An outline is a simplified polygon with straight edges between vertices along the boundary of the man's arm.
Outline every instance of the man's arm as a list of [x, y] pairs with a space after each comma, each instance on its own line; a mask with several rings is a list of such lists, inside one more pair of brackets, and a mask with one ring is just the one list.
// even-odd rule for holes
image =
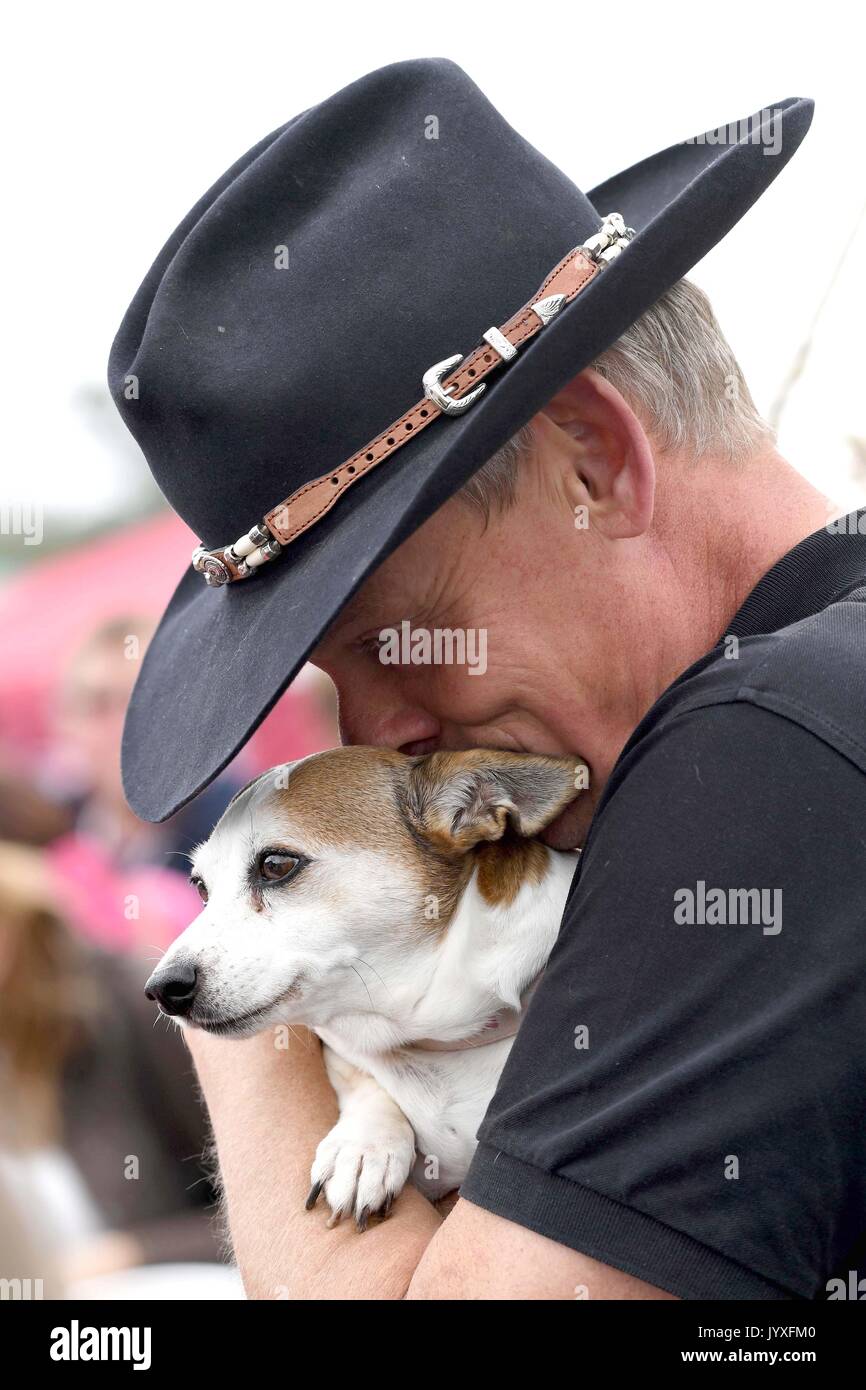
[[417, 1190], [408, 1185], [385, 1222], [374, 1222], [362, 1236], [348, 1220], [329, 1230], [326, 1209], [305, 1210], [312, 1157], [319, 1141], [337, 1120], [337, 1108], [316, 1037], [297, 1028], [289, 1050], [278, 1050], [270, 1033], [242, 1042], [212, 1038], [199, 1032], [186, 1031], [214, 1128], [234, 1250], [249, 1297], [322, 1300], [383, 1299], [634, 1299], [670, 1297], [663, 1292], [462, 1200], [445, 1222]]
[[510, 1300], [519, 1301], [636, 1300], [673, 1299], [673, 1295], [461, 1199], [429, 1244], [405, 1295], [410, 1300]]
[[185, 1033], [211, 1117], [234, 1253], [249, 1297], [261, 1299], [402, 1299], [425, 1248], [441, 1223], [437, 1212], [415, 1188], [408, 1188], [394, 1206], [388, 1221], [372, 1223], [362, 1236], [350, 1220], [328, 1229], [328, 1209], [321, 1203], [309, 1213], [304, 1206], [310, 1186], [310, 1168], [317, 1145], [338, 1119], [336, 1098], [325, 1071], [319, 1039], [302, 1028], [293, 1029], [288, 1050], [276, 1048], [270, 1032], [244, 1041], [223, 1040], [189, 1029]]

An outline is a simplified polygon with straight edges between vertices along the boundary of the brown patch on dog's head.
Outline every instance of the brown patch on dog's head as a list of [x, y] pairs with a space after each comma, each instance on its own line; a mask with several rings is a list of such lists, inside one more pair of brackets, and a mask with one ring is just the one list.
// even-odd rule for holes
[[278, 777], [274, 784], [274, 793], [292, 821], [303, 827], [305, 833], [337, 847], [355, 844], [367, 830], [384, 850], [405, 848], [405, 831], [394, 811], [394, 787], [409, 760], [403, 755], [388, 749], [359, 746], [335, 748], [313, 755], [290, 767], [283, 783]]
[[421, 916], [421, 925], [438, 931], [447, 926], [471, 874], [471, 866], [464, 859], [423, 840], [403, 812], [407, 786], [418, 760], [385, 748], [351, 746], [332, 749], [275, 772], [268, 793], [285, 816], [286, 833], [301, 848], [350, 847], [368, 837], [380, 851], [405, 863], [421, 903], [437, 902], [436, 916]]

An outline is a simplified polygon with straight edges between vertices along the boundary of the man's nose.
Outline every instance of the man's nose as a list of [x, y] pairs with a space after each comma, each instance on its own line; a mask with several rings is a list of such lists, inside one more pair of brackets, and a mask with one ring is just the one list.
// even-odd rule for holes
[[401, 750], [411, 743], [429, 741], [434, 744], [441, 734], [441, 725], [436, 719], [422, 711], [396, 702], [378, 699], [371, 705], [356, 699], [353, 693], [345, 695], [341, 691], [339, 708], [341, 740], [343, 744], [365, 744]]
[[184, 1016], [190, 1012], [196, 995], [197, 985], [197, 970], [190, 964], [180, 960], [165, 967], [157, 968], [147, 982], [145, 988], [146, 998], [156, 1002], [164, 1013], [173, 1016]]

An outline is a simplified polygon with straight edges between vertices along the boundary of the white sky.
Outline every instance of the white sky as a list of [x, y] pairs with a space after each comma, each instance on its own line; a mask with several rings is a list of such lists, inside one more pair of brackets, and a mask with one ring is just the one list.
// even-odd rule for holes
[[[800, 151], [758, 205], [693, 274], [711, 296], [761, 407], [767, 410], [787, 372], [866, 199], [863, 116], [864, 30], [853, 6], [618, 3], [443, 6], [382, 3], [297, 5], [251, 0], [239, 5], [158, 0], [134, 6], [97, 1], [84, 5], [47, 4], [6, 13], [7, 51], [4, 103], [7, 278], [1, 341], [7, 352], [3, 499], [50, 502], [50, 515], [96, 519], [141, 490], [147, 468], [103, 403], [106, 355], [122, 313], [159, 247], [198, 196], [232, 161], [273, 127], [370, 69], [397, 59], [441, 53], [460, 62], [511, 122], [585, 188], [663, 146], [796, 94], [815, 97], [814, 125]], [[866, 437], [861, 326], [866, 225], [859, 235], [824, 312], [809, 363], [782, 422], [781, 449], [825, 490], [851, 505], [863, 494], [850, 483], [850, 436]]]

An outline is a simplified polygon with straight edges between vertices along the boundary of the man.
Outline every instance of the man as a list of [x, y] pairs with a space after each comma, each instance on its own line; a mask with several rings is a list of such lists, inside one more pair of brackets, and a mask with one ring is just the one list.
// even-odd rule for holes
[[[829, 526], [833, 508], [780, 457], [703, 296], [681, 278], [778, 172], [747, 124], [729, 145], [700, 137], [620, 174], [585, 199], [512, 131], [452, 64], [423, 61], [376, 72], [265, 140], [199, 203], [152, 270], [117, 337], [110, 371], [114, 392], [169, 497], [206, 538], [153, 643], [127, 718], [126, 787], [135, 810], [158, 819], [216, 772], [309, 652], [338, 686], [344, 739], [405, 750], [486, 746], [583, 756], [593, 783], [548, 832], [555, 846], [585, 845], [558, 943], [520, 1030], [459, 1201], [447, 1217], [407, 1190], [389, 1219], [358, 1239], [350, 1226], [331, 1230], [303, 1211], [311, 1153], [336, 1116], [315, 1038], [281, 1054], [268, 1036], [238, 1043], [189, 1037], [215, 1131], [235, 1252], [251, 1296], [321, 1298], [818, 1298], [864, 1232], [864, 844], [858, 830], [866, 812], [866, 519], [855, 516]], [[408, 621], [413, 629], [486, 633], [487, 670], [381, 661], [382, 634]], [[787, 158], [808, 125], [807, 102], [775, 107], [777, 152]], [[251, 249], [271, 238], [296, 268], [272, 282]], [[426, 392], [415, 407], [410, 375], [420, 359]], [[162, 729], [169, 753], [157, 773], [152, 745]], [[481, 339], [462, 366], [444, 354]]]

